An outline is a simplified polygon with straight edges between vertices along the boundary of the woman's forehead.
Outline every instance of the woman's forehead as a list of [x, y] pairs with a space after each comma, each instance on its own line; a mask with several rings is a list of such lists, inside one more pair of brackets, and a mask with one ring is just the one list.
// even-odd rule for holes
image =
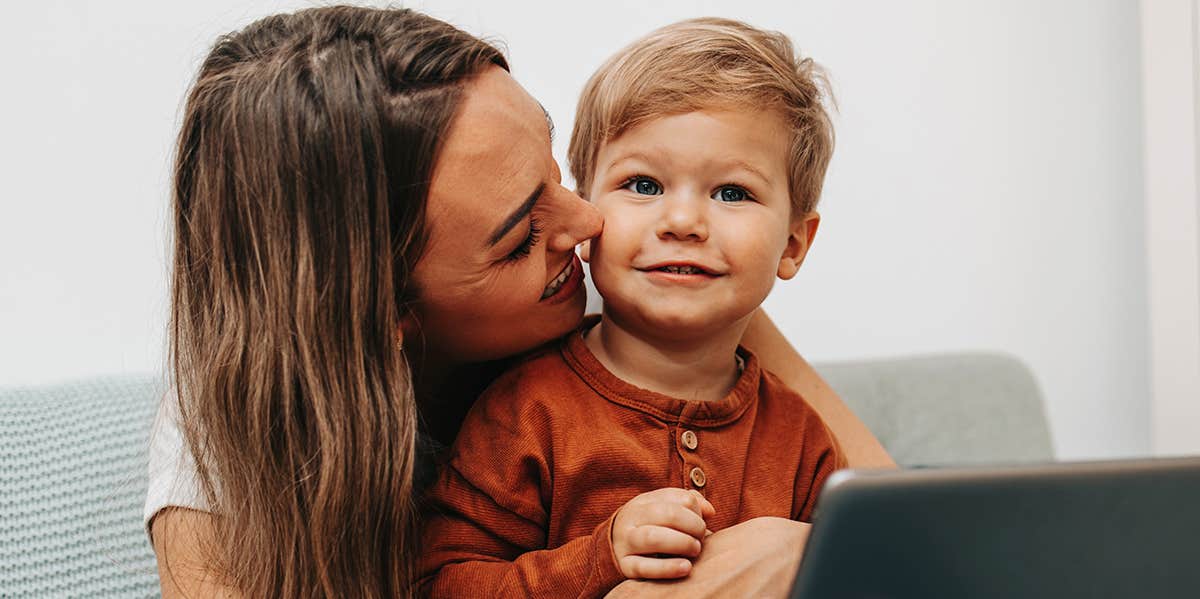
[[502, 69], [494, 68], [479, 76], [467, 86], [462, 103], [453, 121], [434, 170], [427, 210], [429, 225], [436, 242], [437, 230], [443, 225], [453, 226], [455, 235], [466, 234], [475, 228], [488, 229], [523, 202], [532, 190], [546, 180], [550, 148], [548, 127], [542, 107]]

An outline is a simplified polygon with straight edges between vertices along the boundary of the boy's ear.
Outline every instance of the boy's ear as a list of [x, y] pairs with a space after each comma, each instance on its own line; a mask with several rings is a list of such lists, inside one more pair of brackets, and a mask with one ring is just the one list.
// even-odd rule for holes
[[789, 280], [795, 276], [812, 244], [820, 222], [820, 216], [818, 212], [812, 211], [793, 219], [790, 225], [788, 243], [780, 260], [777, 275], [781, 280]]

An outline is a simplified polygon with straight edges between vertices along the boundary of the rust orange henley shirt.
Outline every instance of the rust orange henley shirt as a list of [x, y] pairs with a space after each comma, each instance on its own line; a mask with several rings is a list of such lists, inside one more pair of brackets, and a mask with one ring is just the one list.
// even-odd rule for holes
[[824, 479], [845, 463], [826, 427], [814, 410], [775, 376], [762, 370], [753, 354], [739, 347], [745, 366], [731, 391], [719, 401], [688, 401], [634, 387], [608, 372], [587, 348], [579, 330], [552, 347], [531, 356], [495, 381], [472, 407], [438, 477], [426, 496], [419, 575], [422, 594], [434, 597], [496, 596], [503, 597], [599, 597], [623, 580], [611, 546], [611, 517], [626, 501], [643, 492], [669, 486], [699, 490], [717, 510], [707, 523], [713, 532], [758, 516], [776, 516], [808, 521]]

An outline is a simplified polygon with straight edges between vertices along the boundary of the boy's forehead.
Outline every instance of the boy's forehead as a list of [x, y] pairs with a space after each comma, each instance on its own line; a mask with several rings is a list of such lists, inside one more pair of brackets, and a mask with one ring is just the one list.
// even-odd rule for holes
[[[770, 113], [783, 120], [784, 112], [781, 108], [767, 104], [755, 104], [735, 99], [715, 98], [691, 98], [686, 102], [669, 108], [653, 109], [645, 107], [641, 110], [634, 109], [621, 112], [625, 114], [614, 115], [611, 121], [604, 123], [603, 130], [607, 131], [607, 137], [600, 140], [602, 146], [651, 121], [697, 113], [714, 115], [727, 114], [755, 114], [762, 115]], [[633, 102], [634, 105], [644, 105], [646, 101]]]
[[749, 109], [734, 110], [720, 109], [667, 114], [644, 119], [604, 142], [599, 149], [596, 166], [602, 169], [610, 169], [626, 161], [677, 167], [735, 167], [746, 170], [768, 182], [775, 176], [785, 173], [790, 137], [786, 124], [776, 111]]

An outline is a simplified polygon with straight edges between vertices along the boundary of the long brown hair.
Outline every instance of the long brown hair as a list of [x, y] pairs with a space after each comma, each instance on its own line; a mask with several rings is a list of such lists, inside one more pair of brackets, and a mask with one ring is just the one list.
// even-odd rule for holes
[[183, 430], [214, 518], [215, 532], [209, 552], [223, 581], [252, 597], [408, 597], [414, 542], [413, 472], [416, 416], [411, 375], [397, 339], [402, 317], [417, 293], [410, 276], [423, 247], [425, 205], [434, 162], [467, 81], [490, 65], [508, 66], [494, 47], [439, 20], [408, 10], [328, 7], [269, 17], [219, 39], [202, 66], [186, 102], [174, 173], [175, 252], [172, 278], [171, 355]]

